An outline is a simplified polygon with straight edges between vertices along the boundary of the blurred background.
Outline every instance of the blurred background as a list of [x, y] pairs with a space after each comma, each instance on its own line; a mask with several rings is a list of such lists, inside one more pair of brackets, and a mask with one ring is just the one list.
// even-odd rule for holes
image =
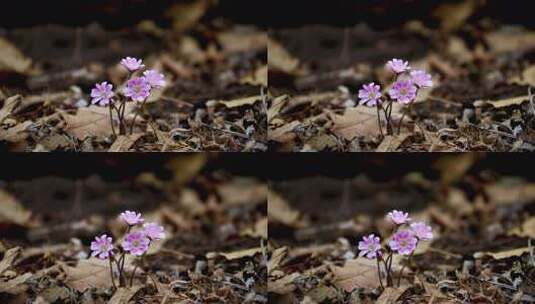
[[[329, 242], [345, 236], [351, 240], [368, 231], [372, 231], [388, 211], [396, 209], [418, 214], [429, 221], [435, 221], [439, 225], [444, 225], [442, 216], [461, 221], [468, 220], [471, 224], [443, 227], [448, 234], [454, 231], [465, 233], [477, 240], [498, 224], [502, 232], [516, 226], [519, 222], [510, 222], [512, 216], [519, 221], [532, 219], [534, 215], [535, 190], [535, 174], [525, 166], [532, 158], [528, 155], [518, 155], [514, 160], [508, 155], [474, 153], [458, 154], [410, 154], [406, 155], [386, 154], [360, 154], [356, 155], [338, 155], [334, 158], [300, 156], [294, 159], [277, 158], [274, 162], [278, 163], [281, 169], [269, 175], [270, 194], [269, 203], [269, 239], [278, 244], [304, 244]], [[492, 219], [482, 220], [480, 212], [492, 212]]]

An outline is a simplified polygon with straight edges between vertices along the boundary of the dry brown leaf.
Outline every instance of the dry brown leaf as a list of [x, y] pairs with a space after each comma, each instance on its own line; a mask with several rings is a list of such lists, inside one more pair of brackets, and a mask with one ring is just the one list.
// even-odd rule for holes
[[463, 154], [450, 156], [446, 156], [439, 159], [435, 162], [434, 167], [440, 171], [442, 183], [446, 184], [450, 184], [459, 181], [474, 164], [478, 158], [478, 154], [468, 153]]
[[458, 29], [464, 25], [465, 21], [473, 14], [478, 6], [479, 0], [465, 0], [452, 3], [449, 2], [442, 4], [438, 7], [437, 7], [433, 13], [433, 16], [438, 17], [441, 22], [440, 26], [442, 30], [446, 32], [450, 32], [454, 31]]
[[310, 138], [305, 142], [303, 147], [303, 151], [306, 151], [311, 149], [314, 151], [323, 151], [331, 149], [334, 149], [339, 146], [339, 142], [337, 138], [335, 136], [327, 134], [319, 134], [321, 135], [314, 136]]
[[527, 95], [525, 96], [521, 96], [517, 97], [509, 98], [493, 101], [487, 101], [486, 103], [491, 105], [495, 108], [500, 108], [507, 107], [513, 105], [519, 105], [523, 103], [524, 102], [529, 100], [529, 96]]
[[535, 47], [535, 31], [529, 31], [521, 30], [523, 31], [512, 32], [502, 31], [496, 32], [492, 32], [485, 35], [485, 37], [491, 50], [495, 53], [514, 52], [520, 52], [524, 51], [529, 50]]
[[2, 125], [5, 120], [12, 112], [22, 101], [22, 97], [19, 95], [15, 95], [8, 98], [4, 101], [4, 105], [0, 111], [0, 125]]
[[381, 296], [377, 299], [376, 304], [391, 304], [396, 303], [396, 302], [401, 295], [410, 287], [408, 286], [403, 286], [399, 287], [388, 287], [382, 292]]
[[446, 205], [452, 210], [454, 210], [456, 215], [462, 215], [464, 216], [472, 214], [474, 211], [474, 206], [469, 200], [464, 192], [457, 188], [452, 187], [448, 189], [446, 200]]
[[173, 172], [173, 181], [174, 185], [180, 189], [183, 184], [188, 182], [196, 176], [205, 165], [207, 160], [207, 155], [202, 153], [193, 153], [195, 154], [183, 155], [172, 159], [167, 163], [166, 168]]
[[272, 39], [268, 39], [268, 64], [269, 70], [278, 70], [284, 72], [288, 74], [296, 74], [299, 64], [299, 60], [294, 57], [278, 42]]
[[282, 261], [286, 256], [288, 252], [288, 248], [285, 246], [277, 248], [273, 251], [271, 257], [267, 263], [268, 275], [272, 273], [274, 270], [278, 269], [280, 264]]
[[[321, 285], [306, 293], [306, 296], [310, 297], [313, 301], [316, 301], [313, 303], [333, 303], [332, 300], [337, 298], [341, 295], [340, 294], [336, 289], [330, 286]], [[303, 302], [300, 303], [304, 304]]]
[[294, 284], [293, 285], [293, 281], [299, 277], [301, 275], [299, 273], [295, 272], [275, 281], [269, 281], [268, 284], [268, 292], [270, 292], [283, 295], [286, 294], [291, 293], [296, 288]]
[[449, 77], [450, 78], [456, 78], [460, 76], [461, 75], [461, 71], [459, 68], [455, 67], [446, 60], [443, 59], [443, 58], [436, 54], [430, 54], [428, 57], [428, 61], [431, 67], [437, 70], [441, 73]]
[[254, 237], [255, 238], [261, 238], [268, 239], [268, 221], [267, 216], [263, 218], [259, 219], [255, 224], [253, 228], [246, 229], [246, 230], [241, 233], [241, 235]]
[[531, 248], [527, 247], [523, 247], [525, 248], [520, 248], [509, 250], [497, 252], [477, 252], [473, 254], [474, 258], [480, 258], [486, 255], [493, 257], [495, 259], [500, 260], [498, 259], [503, 259], [515, 256], [520, 256], [525, 253], [529, 253]]
[[262, 101], [262, 96], [258, 95], [254, 96], [225, 101], [219, 101], [228, 108], [233, 108], [240, 107], [246, 105], [252, 105], [258, 101]]
[[526, 84], [531, 86], [535, 86], [535, 65], [531, 65], [531, 66], [525, 69], [522, 74], [523, 80], [525, 85]]
[[284, 143], [292, 141], [296, 136], [296, 135], [293, 131], [295, 128], [301, 124], [299, 121], [295, 120], [290, 123], [288, 123], [284, 125], [283, 126], [273, 130], [270, 130], [268, 134], [268, 139], [272, 141], [276, 141], [280, 143]]
[[535, 217], [530, 217], [519, 227], [511, 230], [508, 235], [515, 235], [521, 237], [525, 237], [533, 239], [535, 239]]
[[210, 6], [213, 1], [209, 0], [195, 0], [193, 1], [183, 2], [175, 4], [167, 11], [166, 16], [171, 17], [173, 21], [173, 28], [175, 32], [180, 33], [184, 32], [196, 24], [197, 24], [198, 20], [203, 16]]
[[[229, 260], [233, 260], [240, 259], [246, 257], [252, 257], [257, 254], [262, 252], [262, 248], [260, 247], [255, 247], [257, 248], [244, 249], [232, 252], [226, 253], [216, 253], [215, 255], [219, 255], [225, 257], [225, 259]], [[214, 255], [215, 254], [208, 253], [206, 258], [210, 258], [214, 256]]]
[[446, 48], [446, 52], [453, 58], [460, 63], [464, 63], [473, 62], [474, 56], [467, 46], [464, 40], [459, 37], [455, 36], [451, 36], [448, 41], [447, 47]]
[[26, 209], [20, 204], [16, 198], [4, 190], [0, 189], [0, 202], [1, 206], [0, 211], [0, 223], [6, 224], [17, 224], [23, 226], [27, 226], [30, 224], [31, 212]]
[[11, 267], [13, 262], [18, 256], [21, 252], [22, 251], [20, 247], [15, 247], [6, 251], [3, 258], [0, 262], [0, 278], [4, 272]]
[[[177, 51], [181, 58], [187, 59], [187, 62], [190, 63], [197, 64], [206, 62], [208, 57], [206, 52], [202, 49], [196, 39], [189, 36], [182, 36], [179, 42], [178, 41]], [[191, 71], [186, 73], [191, 76], [184, 75], [182, 67], [178, 67], [176, 70], [172, 65], [168, 67], [180, 77], [188, 76], [185, 78], [191, 78], [192, 75], [193, 77], [194, 71], [190, 70]]]
[[240, 83], [243, 84], [248, 84], [258, 86], [262, 86], [267, 87], [268, 85], [268, 79], [267, 81], [268, 74], [268, 70], [267, 65], [263, 65], [263, 66], [258, 67], [255, 71], [248, 75], [240, 79]]
[[0, 132], [0, 140], [16, 143], [20, 142], [24, 140], [30, 135], [26, 132], [29, 126], [33, 124], [30, 120], [18, 124], [4, 131]]
[[26, 58], [12, 43], [8, 41], [4, 38], [0, 37], [0, 71], [15, 72], [22, 74], [28, 73], [32, 63], [31, 59]]
[[136, 134], [126, 135], [119, 135], [115, 141], [109, 149], [108, 152], [125, 152], [129, 150], [132, 145], [140, 138], [145, 134], [142, 133], [134, 133]]
[[334, 284], [342, 288], [347, 292], [351, 292], [357, 288], [376, 288], [380, 286], [377, 269], [376, 261], [362, 258], [358, 258], [353, 260], [348, 260], [342, 268], [334, 265], [330, 265], [330, 269], [334, 276]]
[[235, 178], [230, 181], [225, 183], [218, 187], [218, 192], [221, 197], [221, 202], [227, 206], [249, 204], [255, 204], [265, 202], [267, 195], [268, 188], [266, 184], [252, 178]]
[[132, 287], [121, 287], [117, 289], [113, 296], [109, 301], [108, 304], [127, 304], [130, 300], [142, 287], [141, 285], [136, 285]]
[[89, 136], [103, 137], [112, 134], [111, 125], [109, 115], [109, 110], [105, 107], [98, 107], [93, 105], [87, 108], [78, 108], [76, 115], [73, 115], [63, 112], [61, 114], [67, 124], [65, 131], [70, 134], [81, 140], [83, 140]]
[[268, 115], [268, 122], [270, 122], [276, 117], [277, 117], [280, 112], [288, 102], [291, 98], [287, 95], [282, 95], [275, 98], [274, 98], [271, 106], [268, 110], [267, 117]]
[[63, 134], [53, 133], [39, 140], [38, 144], [43, 146], [42, 147], [46, 150], [44, 151], [53, 151], [58, 149], [59, 148], [64, 148], [68, 147], [72, 145], [72, 140], [71, 138]]
[[104, 261], [93, 258], [89, 259], [83, 259], [78, 262], [77, 266], [72, 267], [62, 262], [58, 262], [58, 264], [67, 276], [65, 281], [67, 285], [83, 293], [87, 288], [106, 288], [110, 287], [112, 283], [111, 281], [109, 265], [107, 261]]
[[27, 287], [24, 283], [33, 275], [30, 273], [26, 273], [22, 275], [20, 275], [8, 281], [4, 282], [0, 281], [0, 293], [17, 294], [19, 294], [23, 292], [27, 289]]
[[377, 146], [376, 152], [393, 152], [411, 135], [408, 133], [403, 133], [405, 134], [397, 135], [390, 135], [386, 136], [378, 147]]
[[343, 115], [339, 115], [327, 109], [327, 115], [333, 121], [332, 131], [336, 134], [350, 141], [359, 136], [376, 136], [380, 134], [377, 117], [377, 112], [375, 108], [361, 107], [353, 108], [346, 109]]
[[248, 28], [237, 28], [237, 29], [221, 32], [217, 34], [217, 38], [221, 44], [224, 50], [229, 53], [238, 52], [244, 52], [256, 50], [265, 50], [267, 46], [267, 34], [262, 31], [255, 31]]
[[498, 205], [511, 205], [515, 204], [520, 205], [529, 203], [535, 200], [535, 184], [530, 183], [516, 184], [498, 184], [494, 183], [496, 184], [491, 184], [485, 187], [485, 190], [492, 203]]
[[300, 214], [298, 211], [292, 209], [284, 199], [278, 194], [272, 191], [268, 191], [268, 213], [269, 221], [277, 221], [292, 227], [299, 227], [303, 225], [299, 222]]
[[183, 207], [184, 210], [187, 210], [188, 214], [197, 215], [205, 213], [207, 208], [205, 204], [201, 201], [197, 193], [190, 189], [183, 189], [180, 194], [178, 198], [179, 205]]

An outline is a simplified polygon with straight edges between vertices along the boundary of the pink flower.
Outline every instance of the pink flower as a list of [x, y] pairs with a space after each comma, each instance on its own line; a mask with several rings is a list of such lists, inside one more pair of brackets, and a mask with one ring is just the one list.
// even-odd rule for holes
[[415, 70], [410, 72], [411, 80], [417, 87], [422, 88], [429, 88], [433, 86], [432, 77], [431, 75], [422, 70]]
[[92, 252], [91, 256], [95, 257], [95, 256], [99, 258], [100, 259], [106, 259], [110, 257], [113, 253], [114, 246], [113, 245], [113, 239], [105, 234], [103, 234], [103, 235], [99, 237], [95, 237], [95, 241], [91, 242], [91, 247]]
[[127, 81], [126, 86], [123, 91], [125, 96], [130, 98], [135, 101], [141, 102], [145, 100], [150, 94], [151, 86], [144, 77], [134, 77]]
[[143, 255], [148, 249], [150, 244], [149, 238], [142, 232], [136, 231], [138, 232], [133, 232], [126, 235], [122, 243], [122, 246], [125, 251], [131, 253], [132, 255], [139, 256]]
[[412, 102], [416, 98], [417, 88], [411, 81], [405, 80], [399, 80], [394, 83], [392, 87], [389, 91], [391, 98], [403, 104], [408, 104]]
[[139, 60], [135, 58], [130, 57], [126, 57], [120, 61], [121, 66], [122, 65], [131, 72], [141, 69], [145, 67], [146, 66], [142, 64], [142, 60], [140, 58]]
[[143, 225], [144, 230], [143, 231], [148, 238], [152, 240], [160, 240], [165, 238], [165, 236], [164, 227], [159, 225], [156, 223], [148, 223]]
[[393, 59], [389, 61], [388, 61], [386, 65], [387, 68], [394, 73], [399, 74], [407, 71], [410, 70], [409, 64], [408, 61], [404, 61], [399, 59]]
[[368, 106], [375, 106], [381, 102], [380, 98], [382, 95], [380, 91], [381, 89], [379, 85], [374, 85], [376, 84], [372, 82], [372, 83], [363, 85], [363, 89], [359, 90], [359, 95], [357, 96], [361, 99], [360, 100], [359, 104], [365, 104]]
[[374, 235], [375, 234], [371, 234], [367, 236], [364, 236], [362, 241], [359, 241], [358, 245], [358, 249], [360, 250], [359, 256], [365, 256], [369, 259], [373, 259], [379, 256], [381, 256], [381, 251], [380, 238]]
[[404, 255], [410, 255], [415, 249], [418, 242], [417, 238], [409, 231], [403, 230], [394, 234], [392, 239], [389, 243], [390, 248], [395, 252]]
[[120, 218], [125, 221], [128, 225], [132, 226], [143, 223], [144, 222], [144, 218], [143, 220], [141, 213], [137, 213], [132, 211], [126, 211], [120, 214]]
[[393, 210], [387, 214], [387, 218], [396, 224], [399, 225], [406, 223], [407, 223], [411, 220], [408, 213], [405, 213], [401, 211], [395, 210]]
[[143, 73], [143, 76], [144, 74], [146, 80], [149, 84], [151, 87], [158, 88], [164, 87], [166, 84], [164, 75], [154, 70], [148, 70]]
[[103, 106], [107, 105], [113, 102], [112, 98], [113, 98], [114, 94], [113, 89], [113, 85], [106, 82], [101, 82], [103, 83], [97, 84], [96, 83], [95, 88], [92, 89], [91, 93], [92, 101], [90, 101], [94, 104], [97, 104]]
[[411, 231], [417, 239], [422, 240], [431, 240], [433, 237], [432, 228], [428, 225], [423, 222], [418, 222], [414, 223], [410, 223], [410, 229]]

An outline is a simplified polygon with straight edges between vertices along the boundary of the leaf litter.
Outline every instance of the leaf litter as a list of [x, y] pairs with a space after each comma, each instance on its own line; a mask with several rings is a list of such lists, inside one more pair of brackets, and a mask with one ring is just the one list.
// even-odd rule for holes
[[[439, 151], [455, 152], [472, 151], [533, 151], [533, 120], [535, 113], [529, 87], [533, 85], [533, 63], [531, 54], [535, 46], [534, 32], [526, 27], [502, 23], [494, 17], [482, 18], [477, 14], [492, 4], [484, 1], [447, 1], [429, 6], [429, 17], [405, 21], [395, 28], [387, 23], [376, 30], [372, 21], [364, 21], [356, 25], [347, 25], [343, 28], [329, 25], [303, 25], [297, 28], [274, 28], [269, 31], [269, 90], [271, 102], [268, 106], [269, 149], [277, 151], [348, 151], [430, 152]], [[383, 85], [391, 80], [384, 70], [383, 64], [392, 58], [405, 58], [418, 67], [430, 71], [433, 76], [434, 88], [419, 98], [411, 108], [398, 109], [411, 119], [403, 125], [400, 134], [408, 134], [399, 145], [385, 148], [392, 139], [380, 135], [375, 110], [358, 104], [357, 91], [364, 84], [374, 82]], [[326, 135], [332, 137], [333, 144], [309, 145], [312, 138]], [[299, 99], [306, 98], [310, 100], [325, 94], [334, 94], [317, 102], [293, 106]]]
[[[213, 1], [195, 0], [188, 4], [167, 5], [158, 18], [172, 21], [167, 27], [161, 27], [151, 20], [145, 20], [138, 24], [131, 24], [121, 30], [105, 29], [97, 22], [78, 28], [56, 25], [37, 25], [31, 28], [7, 29], [0, 36], [0, 73], [3, 83], [0, 96], [0, 142], [5, 151], [118, 151], [122, 152], [199, 151], [242, 151], [257, 152], [266, 150], [266, 96], [264, 92], [267, 86], [267, 40], [264, 31], [252, 25], [234, 24], [214, 17], [204, 18], [214, 7]], [[90, 105], [89, 91], [95, 83], [108, 79], [116, 86], [122, 83], [127, 74], [114, 63], [127, 56], [137, 56], [146, 59], [147, 66], [160, 70], [167, 75], [167, 87], [159, 94], [154, 94], [147, 102], [146, 111], [142, 111], [139, 106], [129, 103], [126, 109], [126, 119], [130, 121], [139, 112], [134, 134], [142, 134], [133, 142], [125, 141], [125, 137], [113, 137], [107, 108]]]
[[[423, 170], [384, 174], [379, 177], [364, 173], [352, 178], [308, 177], [270, 181], [269, 222], [270, 236], [268, 260], [268, 288], [270, 301], [274, 303], [449, 303], [475, 302], [488, 303], [532, 303], [535, 299], [535, 283], [532, 279], [535, 269], [533, 238], [534, 221], [532, 192], [533, 180], [480, 169], [474, 170], [481, 157], [458, 156], [438, 157]], [[365, 235], [377, 231], [387, 237], [393, 229], [383, 216], [392, 209], [410, 211], [414, 218], [431, 224], [435, 235], [433, 241], [419, 249], [409, 265], [406, 259], [396, 259], [393, 264], [394, 270], [406, 265], [406, 272], [399, 287], [381, 288], [378, 279], [376, 261], [358, 257], [357, 242]], [[396, 161], [387, 161], [374, 165], [376, 170], [383, 172]], [[460, 163], [459, 174], [455, 177], [444, 174]], [[282, 217], [288, 210], [299, 215], [290, 218]], [[300, 225], [293, 225], [294, 218], [299, 218]], [[279, 201], [272, 205], [272, 199]]]
[[[253, 303], [267, 303], [266, 285], [267, 267], [265, 260], [267, 236], [267, 184], [260, 179], [249, 176], [241, 176], [214, 169], [201, 170], [210, 164], [204, 155], [192, 155], [170, 158], [165, 164], [142, 170], [117, 180], [95, 174], [75, 178], [43, 176], [36, 172], [32, 179], [2, 181], [2, 203], [8, 203], [0, 214], [0, 303], [10, 303], [20, 301], [36, 303], [192, 303], [198, 302]], [[125, 270], [131, 272], [137, 264], [139, 268], [132, 287], [114, 290], [110, 279], [108, 262], [89, 257], [89, 244], [94, 236], [107, 232], [119, 239], [125, 229], [115, 215], [121, 210], [138, 210], [143, 212], [147, 221], [154, 221], [164, 224], [167, 234], [166, 239], [152, 248], [142, 262], [126, 259]], [[126, 161], [122, 166], [134, 167]], [[127, 170], [119, 165], [118, 170]]]

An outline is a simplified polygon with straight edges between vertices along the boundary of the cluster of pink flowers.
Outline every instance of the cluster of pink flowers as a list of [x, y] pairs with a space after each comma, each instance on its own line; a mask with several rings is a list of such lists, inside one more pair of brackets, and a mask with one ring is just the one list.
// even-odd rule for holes
[[[382, 286], [381, 273], [381, 262], [386, 273], [387, 286], [392, 286], [392, 260], [393, 254], [399, 254], [411, 258], [421, 241], [430, 241], [433, 237], [432, 227], [423, 222], [410, 222], [412, 221], [408, 213], [396, 210], [387, 213], [387, 219], [395, 225], [394, 232], [386, 248], [381, 247], [381, 238], [373, 234], [366, 236], [358, 243], [359, 256], [377, 260], [379, 279]], [[403, 268], [399, 274], [398, 284], [401, 279]]]
[[[154, 242], [165, 238], [165, 228], [157, 223], [145, 223], [141, 213], [137, 213], [133, 211], [126, 211], [120, 214], [120, 218], [128, 227], [126, 233], [120, 245], [116, 247], [112, 238], [105, 234], [95, 237], [95, 239], [91, 244], [90, 248], [92, 252], [91, 256], [110, 261], [111, 268], [115, 262], [119, 275], [119, 280], [122, 287], [125, 282], [124, 265], [125, 255], [130, 254], [137, 257], [143, 257], [150, 247]], [[113, 270], [112, 273], [112, 282], [114, 282], [113, 277]], [[132, 273], [132, 279], [133, 277], [135, 273]]]
[[[373, 82], [368, 84], [364, 84], [362, 88], [358, 91], [359, 104], [371, 107], [376, 106], [378, 113], [378, 120], [381, 133], [382, 131], [380, 116], [380, 111], [382, 110], [386, 120], [388, 134], [392, 134], [391, 109], [394, 102], [406, 105], [410, 105], [415, 101], [420, 89], [429, 88], [433, 86], [432, 77], [431, 75], [422, 70], [414, 70], [410, 67], [408, 62], [398, 59], [393, 59], [387, 62], [386, 67], [389, 71], [395, 75], [393, 84], [388, 91], [388, 95], [383, 96], [381, 92], [381, 87]], [[401, 120], [398, 127], [401, 128]]]
[[[129, 76], [123, 89], [122, 95], [127, 98], [122, 98], [114, 92], [113, 85], [107, 82], [103, 82], [95, 85], [91, 92], [92, 103], [97, 105], [110, 107], [110, 118], [113, 128], [113, 123], [112, 110], [115, 110], [119, 121], [120, 134], [125, 134], [126, 130], [124, 119], [124, 111], [125, 103], [130, 100], [137, 102], [142, 102], [144, 104], [150, 95], [153, 89], [159, 89], [165, 87], [166, 83], [164, 75], [155, 70], [145, 70], [140, 77], [137, 73], [146, 68], [141, 59], [126, 57], [119, 62], [129, 72]], [[131, 134], [135, 121], [135, 117], [131, 127]], [[119, 105], [115, 102], [118, 97]]]

